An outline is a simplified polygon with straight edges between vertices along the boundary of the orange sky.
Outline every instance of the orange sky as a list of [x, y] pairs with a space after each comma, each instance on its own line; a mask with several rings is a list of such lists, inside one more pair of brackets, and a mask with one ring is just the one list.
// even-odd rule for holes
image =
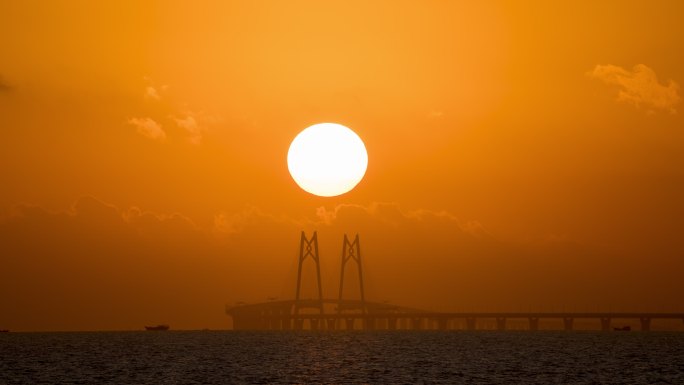
[[[230, 324], [222, 309], [225, 303], [292, 297], [300, 230], [319, 231], [326, 296], [335, 296], [342, 234], [360, 232], [370, 298], [438, 310], [498, 310], [559, 309], [681, 311], [684, 263], [684, 107], [680, 85], [684, 80], [682, 1], [491, 2], [401, 1], [372, 2], [268, 1], [171, 2], [10, 1], [0, 9], [0, 293], [0, 329], [25, 330], [140, 329], [143, 324], [168, 322], [175, 328], [226, 328]], [[353, 191], [335, 198], [317, 198], [299, 189], [288, 173], [286, 159], [289, 143], [300, 130], [317, 122], [338, 122], [355, 130], [365, 142], [370, 157], [366, 177]]]

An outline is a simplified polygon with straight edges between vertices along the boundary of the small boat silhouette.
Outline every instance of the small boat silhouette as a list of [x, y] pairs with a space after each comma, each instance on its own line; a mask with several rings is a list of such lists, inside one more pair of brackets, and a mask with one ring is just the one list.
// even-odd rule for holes
[[10, 331], [7, 329], [0, 329], [0, 333], [7, 333]]
[[621, 327], [613, 327], [614, 331], [631, 331], [631, 327], [629, 326], [625, 326]]
[[169, 325], [157, 325], [155, 326], [145, 326], [145, 329], [148, 331], [165, 331], [169, 330]]

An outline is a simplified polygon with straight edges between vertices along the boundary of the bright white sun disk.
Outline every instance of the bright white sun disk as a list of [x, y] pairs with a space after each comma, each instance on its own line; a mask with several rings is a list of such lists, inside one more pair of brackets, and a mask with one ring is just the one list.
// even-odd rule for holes
[[368, 157], [364, 144], [360, 137], [350, 129], [342, 125], [333, 123], [321, 123], [310, 126], [298, 134], [292, 142], [289, 149], [287, 158], [289, 171], [296, 183], [304, 190], [315, 195], [327, 197], [341, 195], [353, 189], [362, 179], [367, 169]]

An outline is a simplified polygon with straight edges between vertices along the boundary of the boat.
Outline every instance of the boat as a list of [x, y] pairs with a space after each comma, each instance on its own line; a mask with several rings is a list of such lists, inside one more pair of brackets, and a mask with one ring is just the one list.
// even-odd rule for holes
[[0, 329], [0, 333], [7, 333], [10, 331], [7, 329]]
[[631, 327], [629, 326], [625, 326], [621, 327], [613, 327], [614, 331], [631, 331]]
[[165, 331], [169, 330], [169, 325], [157, 325], [155, 326], [145, 326], [145, 329], [148, 331]]

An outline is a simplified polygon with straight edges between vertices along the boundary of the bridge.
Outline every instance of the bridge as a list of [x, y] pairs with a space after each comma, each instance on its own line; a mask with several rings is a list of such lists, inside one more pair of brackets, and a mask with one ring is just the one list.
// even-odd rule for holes
[[[317, 235], [315, 231], [309, 240], [303, 231], [301, 235], [298, 275], [295, 299], [233, 306], [226, 306], [226, 313], [233, 318], [233, 329], [238, 330], [413, 330], [452, 330], [456, 329], [477, 330], [482, 326], [482, 321], [493, 322], [496, 330], [506, 330], [508, 321], [513, 320], [526, 322], [528, 330], [539, 330], [540, 320], [561, 320], [564, 330], [574, 330], [575, 320], [596, 320], [602, 331], [612, 331], [612, 320], [638, 320], [642, 331], [650, 331], [652, 321], [658, 319], [672, 319], [684, 321], [684, 313], [630, 312], [435, 312], [377, 302], [366, 301], [363, 284], [360, 243], [357, 234], [352, 242], [345, 233], [341, 264], [339, 297], [335, 299], [323, 297], [321, 282]], [[302, 299], [300, 293], [302, 274], [302, 264], [310, 258], [316, 265], [318, 288], [318, 299]], [[355, 264], [358, 270], [360, 299], [343, 299], [344, 273], [348, 262]]]

